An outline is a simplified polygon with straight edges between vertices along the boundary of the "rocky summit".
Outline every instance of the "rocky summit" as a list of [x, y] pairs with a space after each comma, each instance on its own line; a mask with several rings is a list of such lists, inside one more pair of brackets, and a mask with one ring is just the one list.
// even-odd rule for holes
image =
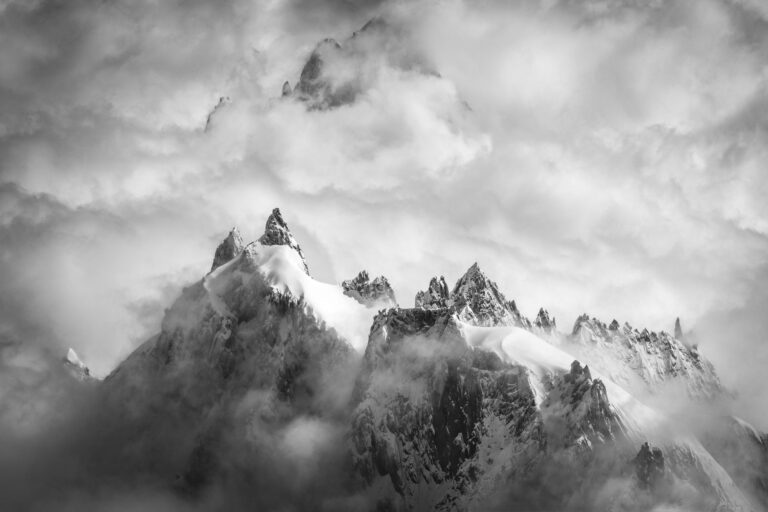
[[[106, 379], [95, 384], [108, 417], [119, 418], [123, 467], [138, 468], [143, 477], [205, 509], [423, 511], [525, 510], [622, 511], [660, 510], [757, 511], [768, 507], [766, 468], [768, 437], [743, 421], [712, 411], [706, 422], [710, 430], [692, 429], [676, 416], [645, 403], [640, 397], [663, 394], [670, 384], [686, 389], [691, 403], [730, 399], [710, 362], [676, 336], [637, 329], [614, 320], [608, 325], [588, 315], [579, 316], [571, 332], [561, 333], [549, 311], [541, 307], [531, 323], [475, 262], [450, 289], [443, 276], [432, 278], [410, 308], [398, 307], [389, 281], [382, 276], [371, 280], [366, 270], [339, 285], [319, 282], [310, 275], [302, 250], [278, 209], [273, 210], [259, 239], [246, 244], [234, 228], [215, 250], [211, 271], [185, 289], [164, 315], [159, 332], [130, 354]], [[66, 364], [88, 375], [75, 354]]]
[[370, 307], [375, 305], [381, 307], [392, 307], [397, 306], [394, 292], [385, 276], [380, 276], [370, 280], [368, 273], [363, 269], [354, 279], [343, 281], [341, 285], [345, 294], [353, 298], [362, 304]]

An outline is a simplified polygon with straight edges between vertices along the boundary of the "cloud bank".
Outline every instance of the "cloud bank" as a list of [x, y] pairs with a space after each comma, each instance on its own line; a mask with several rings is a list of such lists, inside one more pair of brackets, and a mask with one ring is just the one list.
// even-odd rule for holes
[[[58, 356], [72, 345], [101, 376], [156, 329], [163, 309], [182, 287], [206, 272], [216, 243], [235, 223], [249, 240], [257, 236], [270, 209], [280, 205], [301, 242], [316, 278], [338, 282], [364, 269], [389, 277], [403, 306], [436, 274], [454, 280], [475, 260], [529, 316], [545, 305], [566, 329], [580, 312], [668, 331], [677, 315], [699, 335], [702, 351], [713, 359], [724, 381], [741, 393], [749, 418], [768, 426], [757, 410], [765, 398], [752, 393], [767, 362], [764, 284], [768, 267], [768, 178], [762, 164], [768, 155], [766, 115], [767, 14], [761, 3], [746, 1], [635, 1], [397, 2], [326, 0], [319, 2], [79, 1], [3, 2], [0, 7], [0, 276], [4, 291], [0, 313], [2, 343], [18, 352], [21, 345]], [[387, 19], [395, 35], [358, 45], [352, 56], [335, 63], [334, 76], [352, 76], [364, 86], [352, 104], [316, 112], [297, 102], [280, 98], [283, 80], [294, 84], [314, 45], [328, 36], [343, 42], [375, 15]]]

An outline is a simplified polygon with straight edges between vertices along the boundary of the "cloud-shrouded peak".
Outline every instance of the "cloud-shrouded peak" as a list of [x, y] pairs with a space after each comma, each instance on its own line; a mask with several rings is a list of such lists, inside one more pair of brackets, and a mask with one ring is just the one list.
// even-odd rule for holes
[[236, 257], [244, 249], [244, 243], [237, 227], [233, 227], [227, 236], [216, 249], [211, 269], [212, 271]]
[[307, 263], [300, 246], [291, 232], [287, 224], [283, 218], [279, 208], [275, 208], [267, 219], [264, 234], [259, 238], [258, 242], [263, 245], [283, 245], [293, 248], [299, 255], [303, 263], [305, 272], [309, 274]]
[[283, 96], [292, 96], [306, 103], [310, 109], [331, 109], [355, 102], [358, 96], [374, 88], [382, 73], [391, 70], [400, 72], [439, 76], [433, 70], [426, 57], [419, 49], [406, 41], [413, 36], [407, 23], [392, 23], [381, 17], [375, 17], [368, 21], [364, 26], [342, 41], [327, 36], [317, 44], [305, 62], [294, 89], [290, 91], [283, 87]]
[[684, 337], [683, 331], [681, 325], [680, 319], [678, 316], [675, 321], [674, 330], [674, 334], [675, 338], [682, 341]]
[[386, 277], [379, 276], [371, 280], [367, 271], [362, 270], [354, 279], [342, 281], [342, 286], [345, 295], [349, 296], [361, 303], [369, 307], [393, 307], [397, 305], [394, 291]]
[[556, 321], [554, 317], [550, 317], [549, 313], [545, 308], [540, 308], [535, 321], [534, 324], [538, 327], [546, 332], [551, 332], [556, 330]]

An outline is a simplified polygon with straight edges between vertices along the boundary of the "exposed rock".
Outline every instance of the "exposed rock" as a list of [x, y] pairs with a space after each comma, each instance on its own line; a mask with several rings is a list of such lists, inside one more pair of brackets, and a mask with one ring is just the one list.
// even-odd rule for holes
[[514, 301], [507, 301], [503, 294], [499, 291], [498, 286], [481, 271], [477, 263], [474, 263], [458, 281], [450, 293], [443, 276], [432, 278], [427, 290], [418, 292], [415, 299], [415, 307], [432, 309], [449, 308], [456, 312], [460, 320], [472, 324], [482, 326], [509, 325], [519, 326], [527, 329], [531, 329], [531, 322], [521, 315]]
[[638, 331], [626, 323], [620, 329], [615, 321], [609, 326], [585, 314], [578, 317], [568, 341], [574, 344], [573, 348], [580, 356], [602, 365], [599, 370], [622, 380], [636, 391], [643, 391], [638, 386], [652, 390], [657, 384], [677, 380], [683, 383], [692, 397], [706, 398], [716, 396], [722, 393], [723, 389], [712, 364], [701, 356], [695, 347], [691, 347], [665, 332]]
[[244, 245], [242, 238], [237, 228], [234, 227], [216, 249], [211, 269], [211, 272], [217, 268], [233, 259], [242, 252]]
[[[277, 209], [273, 210], [259, 243], [244, 245], [234, 230], [218, 248], [212, 273], [185, 289], [164, 316], [160, 332], [131, 354], [104, 383], [105, 403], [112, 404], [126, 435], [123, 450], [127, 465], [148, 466], [171, 459], [181, 472], [180, 485], [188, 492], [202, 492], [232, 471], [263, 470], [246, 482], [258, 486], [266, 463], [286, 470], [279, 447], [287, 428], [309, 418], [346, 432], [347, 445], [320, 446], [316, 459], [323, 470], [324, 451], [332, 451], [343, 463], [354, 494], [385, 510], [508, 510], [511, 504], [541, 510], [651, 510], [668, 502], [654, 487], [662, 480], [682, 483], [689, 493], [704, 496], [700, 510], [749, 511], [724, 467], [738, 476], [740, 485], [765, 485], [762, 454], [747, 464], [719, 465], [695, 439], [665, 443], [663, 452], [645, 444], [635, 456], [638, 443], [648, 437], [646, 422], [656, 414], [623, 390], [631, 373], [651, 385], [679, 377], [701, 392], [718, 383], [711, 365], [671, 336], [580, 316], [570, 336], [557, 342], [572, 343], [566, 352], [541, 331], [555, 332], [555, 321], [541, 308], [533, 326], [474, 264], [450, 292], [444, 278], [433, 278], [427, 290], [416, 295], [416, 308], [380, 310], [373, 320], [362, 356], [334, 329], [314, 314], [321, 310], [298, 283], [311, 281], [296, 265], [304, 255]], [[365, 271], [342, 285], [345, 293], [361, 302], [395, 299], [386, 278], [371, 279]], [[737, 447], [751, 453], [768, 444], [766, 436], [740, 424]], [[337, 295], [339, 307], [367, 314], [369, 310], [342, 296], [337, 286], [322, 288]], [[304, 510], [309, 503], [280, 495], [274, 508]], [[572, 352], [589, 354], [589, 367], [573, 359]], [[596, 493], [616, 507], [593, 506]], [[244, 452], [235, 465], [224, 457]], [[721, 444], [725, 458], [736, 448]], [[67, 364], [82, 367], [76, 353]], [[372, 313], [362, 318], [365, 331]], [[647, 502], [622, 504], [640, 497]]]
[[626, 428], [609, 402], [605, 386], [600, 379], [593, 380], [588, 366], [582, 367], [579, 361], [573, 361], [569, 372], [563, 375], [542, 404], [542, 411], [546, 422], [553, 417], [559, 418], [558, 423], [565, 421], [565, 428], [549, 433], [566, 446], [576, 445], [579, 440], [587, 440], [589, 445], [626, 438]]
[[535, 326], [541, 329], [546, 333], [550, 333], [556, 330], [556, 322], [554, 317], [550, 318], [548, 311], [542, 308], [540, 308], [536, 319], [534, 323]]
[[375, 306], [386, 307], [394, 307], [397, 305], [394, 292], [387, 279], [383, 276], [376, 277], [373, 281], [370, 281], [368, 273], [363, 269], [354, 279], [343, 281], [342, 286], [345, 294], [353, 298], [359, 302], [369, 307]]
[[354, 83], [334, 83], [333, 77], [325, 76], [325, 63], [327, 59], [342, 58], [342, 47], [337, 41], [331, 38], [327, 38], [319, 43], [310, 55], [302, 70], [298, 81], [292, 93], [299, 100], [307, 102], [311, 109], [329, 109], [353, 102], [358, 91]]
[[275, 208], [267, 220], [264, 233], [257, 241], [263, 245], [284, 245], [293, 248], [300, 256], [304, 266], [305, 272], [309, 275], [308, 267], [302, 251], [298, 243], [289, 229], [287, 223], [284, 221], [279, 208]]
[[219, 98], [217, 103], [209, 113], [206, 119], [204, 127], [204, 131], [208, 131], [210, 128], [216, 114], [231, 101], [230, 96], [223, 96]]
[[[401, 23], [390, 24], [380, 17], [376, 17], [367, 22], [363, 27], [341, 42], [329, 37], [318, 43], [306, 60], [293, 91], [287, 96], [304, 102], [309, 110], [326, 110], [341, 107], [352, 103], [373, 84], [367, 65], [370, 61], [371, 51], [375, 50], [375, 60], [384, 59], [390, 68], [408, 73], [420, 73], [427, 76], [440, 77], [433, 68], [430, 59], [403, 44], [403, 38], [407, 36]], [[460, 102], [457, 107], [465, 108], [466, 102]]]
[[293, 92], [289, 81], [285, 81], [283, 84], [282, 89], [282, 97], [290, 96]]
[[652, 449], [646, 441], [642, 445], [634, 461], [636, 475], [642, 488], [654, 488], [663, 477], [665, 472], [665, 463], [663, 454], [660, 448], [653, 447]]
[[491, 281], [480, 269], [477, 263], [474, 263], [462, 277], [458, 280], [451, 293], [452, 305], [462, 320], [481, 326], [506, 325], [515, 325], [517, 320], [508, 306], [508, 302], [498, 288], [495, 282]]
[[415, 307], [432, 309], [435, 308], [445, 308], [452, 304], [447, 284], [444, 277], [440, 276], [439, 278], [435, 277], [431, 279], [427, 290], [418, 292], [415, 299]]
[[674, 331], [674, 337], [679, 340], [683, 342], [684, 338], [683, 332], [681, 327], [680, 318], [678, 317], [675, 322]]

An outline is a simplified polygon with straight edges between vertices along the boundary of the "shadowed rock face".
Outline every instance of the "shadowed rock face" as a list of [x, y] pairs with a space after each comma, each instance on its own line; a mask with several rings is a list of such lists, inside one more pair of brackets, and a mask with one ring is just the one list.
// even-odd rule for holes
[[524, 369], [504, 363], [493, 353], [470, 349], [464, 341], [452, 309], [393, 309], [379, 314], [375, 320], [358, 385], [357, 402], [352, 421], [351, 440], [355, 467], [368, 486], [381, 477], [387, 478], [399, 500], [427, 508], [450, 509], [452, 501], [471, 488], [478, 475], [478, 465], [473, 463], [489, 427], [498, 428], [513, 438], [525, 439], [527, 443], [538, 446], [541, 439], [536, 405]]
[[[118, 411], [127, 431], [124, 442], [130, 456], [150, 467], [160, 467], [170, 474], [183, 475], [178, 485], [191, 492], [222, 476], [218, 469], [230, 463], [223, 459], [238, 449], [230, 445], [233, 433], [246, 427], [237, 423], [238, 415], [256, 418], [264, 432], [279, 431], [296, 419], [305, 416], [328, 418], [346, 409], [354, 380], [357, 357], [351, 346], [312, 314], [301, 298], [275, 289], [255, 263], [252, 244], [242, 250], [239, 235], [233, 230], [216, 251], [216, 263], [231, 262], [227, 266], [186, 288], [164, 316], [160, 332], [131, 354], [102, 384], [106, 406]], [[277, 208], [268, 221], [262, 243], [287, 245], [302, 254]], [[245, 429], [241, 441], [258, 461], [271, 456], [273, 448], [247, 437], [249, 430]], [[165, 432], [171, 439], [156, 434], [148, 444], [144, 433], [154, 430]], [[218, 448], [228, 445], [227, 452]]]
[[230, 261], [242, 252], [244, 245], [242, 238], [237, 228], [235, 226], [230, 232], [226, 238], [220, 243], [215, 252], [214, 258], [211, 269], [213, 271], [220, 266]]
[[521, 315], [514, 301], [507, 301], [494, 282], [489, 279], [480, 269], [475, 262], [458, 281], [450, 293], [443, 276], [432, 278], [427, 290], [418, 292], [415, 299], [415, 307], [428, 309], [441, 308], [450, 308], [457, 313], [459, 319], [465, 322], [480, 326], [513, 325], [530, 328], [530, 322]]
[[72, 376], [79, 381], [86, 382], [96, 380], [90, 375], [90, 370], [80, 359], [76, 352], [71, 348], [69, 348], [67, 354], [63, 359], [64, 366], [69, 373]]
[[637, 455], [634, 460], [636, 475], [642, 488], [653, 488], [664, 477], [665, 467], [664, 457], [661, 449], [655, 447], [651, 448], [647, 442], [643, 443]]
[[537, 317], [534, 323], [534, 325], [542, 330], [547, 333], [551, 333], [556, 330], [556, 322], [554, 317], [550, 318], [548, 311], [542, 308], [541, 308], [538, 313]]
[[267, 220], [264, 233], [257, 241], [263, 245], [284, 245], [293, 248], [300, 256], [304, 266], [305, 271], [308, 275], [309, 272], [304, 255], [298, 243], [289, 229], [280, 212], [279, 208], [275, 208]]
[[415, 306], [419, 308], [425, 308], [429, 309], [440, 308], [447, 308], [452, 302], [450, 298], [450, 294], [444, 277], [440, 276], [439, 278], [435, 277], [431, 279], [427, 290], [418, 292], [415, 299]]
[[680, 321], [680, 318], [678, 317], [675, 322], [674, 333], [675, 338], [679, 340], [683, 341], [684, 337]]
[[380, 276], [371, 281], [367, 272], [363, 270], [354, 279], [341, 282], [345, 294], [353, 298], [362, 304], [371, 307], [375, 306], [388, 307], [392, 307], [397, 305], [394, 292], [385, 276]]

